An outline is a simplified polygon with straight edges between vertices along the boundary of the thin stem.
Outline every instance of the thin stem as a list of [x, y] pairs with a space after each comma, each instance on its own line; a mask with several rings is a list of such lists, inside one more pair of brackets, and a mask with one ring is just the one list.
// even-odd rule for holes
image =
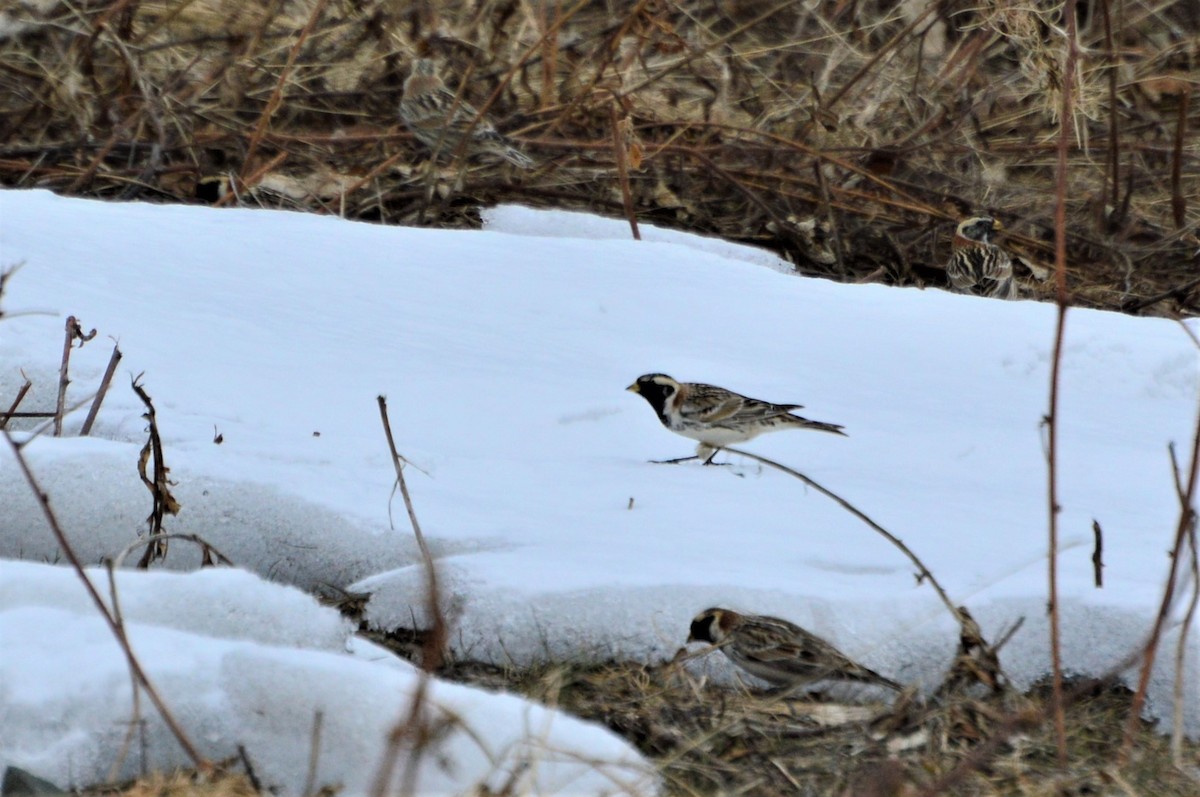
[[1142, 665], [1137, 688], [1134, 694], [1118, 760], [1122, 765], [1129, 760], [1142, 707], [1145, 701], [1160, 639], [1176, 595], [1176, 584], [1190, 530], [1194, 528], [1196, 514], [1193, 505], [1195, 499], [1198, 470], [1200, 466], [1200, 406], [1198, 412], [1186, 484], [1180, 494], [1180, 513], [1170, 560], [1170, 565], [1162, 599], [1153, 628], [1144, 648]]
[[117, 640], [126, 658], [130, 670], [146, 691], [170, 731], [186, 754], [200, 770], [212, 770], [212, 764], [202, 756], [178, 723], [142, 668], [119, 624], [86, 574], [82, 564], [61, 527], [50, 505], [48, 495], [44, 492], [30, 469], [21, 448], [6, 429], [2, 434], [12, 449], [23, 475], [34, 494], [46, 520], [61, 549], [83, 584], [90, 597]]
[[917, 568], [919, 580], [928, 581], [949, 611], [961, 625], [965, 625], [966, 619], [930, 570], [905, 543], [847, 500], [800, 472], [780, 463], [740, 449], [726, 447], [722, 450], [747, 458], [790, 475], [831, 499], [861, 520], [899, 549]]
[[1052, 680], [1052, 707], [1055, 724], [1057, 755], [1060, 766], [1066, 766], [1068, 757], [1064, 708], [1057, 564], [1059, 511], [1057, 473], [1058, 450], [1057, 417], [1059, 398], [1061, 364], [1068, 300], [1066, 284], [1066, 209], [1068, 154], [1069, 144], [1072, 137], [1074, 104], [1073, 85], [1077, 52], [1076, 35], [1076, 0], [1067, 0], [1063, 13], [1067, 24], [1067, 40], [1062, 79], [1062, 102], [1057, 152], [1055, 221], [1055, 253], [1057, 314], [1051, 371], [1049, 409], [1046, 418], [1048, 429], [1048, 594]]

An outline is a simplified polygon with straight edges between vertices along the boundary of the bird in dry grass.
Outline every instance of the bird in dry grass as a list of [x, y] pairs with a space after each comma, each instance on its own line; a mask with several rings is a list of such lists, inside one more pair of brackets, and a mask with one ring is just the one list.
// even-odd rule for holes
[[410, 74], [404, 84], [399, 113], [401, 120], [417, 139], [432, 150], [436, 156], [440, 153], [455, 154], [466, 138], [465, 151], [467, 155], [495, 155], [524, 169], [534, 168], [534, 162], [500, 133], [488, 119], [479, 117], [477, 109], [446, 86], [438, 72], [436, 64], [430, 59], [417, 59], [412, 65]]
[[705, 642], [715, 645], [738, 667], [776, 687], [793, 688], [821, 682], [836, 682], [878, 685], [898, 692], [904, 690], [901, 685], [850, 659], [825, 640], [785, 620], [769, 616], [745, 615], [728, 609], [710, 608], [699, 613], [691, 623], [688, 642]]
[[718, 449], [731, 444], [745, 442], [765, 432], [794, 428], [818, 430], [846, 436], [841, 426], [807, 419], [790, 412], [803, 407], [797, 404], [775, 404], [748, 397], [717, 386], [701, 383], [679, 382], [664, 373], [641, 375], [627, 390], [638, 393], [650, 404], [665, 427], [671, 431], [699, 442], [696, 455], [665, 461], [672, 463], [705, 457], [705, 464], [710, 464]]
[[1003, 229], [999, 221], [991, 217], [983, 216], [966, 219], [958, 225], [952, 244], [952, 256], [945, 268], [952, 287], [958, 292], [1003, 299], [1018, 299], [1012, 261], [1008, 253], [992, 242], [993, 235]]

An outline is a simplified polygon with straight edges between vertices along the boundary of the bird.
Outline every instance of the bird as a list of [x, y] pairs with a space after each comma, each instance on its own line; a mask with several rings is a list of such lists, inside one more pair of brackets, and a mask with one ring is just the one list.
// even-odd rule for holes
[[1009, 300], [1018, 299], [1016, 283], [1013, 276], [1013, 265], [1009, 254], [992, 242], [993, 235], [1004, 228], [999, 221], [989, 216], [967, 218], [958, 225], [952, 244], [952, 255], [945, 268], [952, 287], [957, 292]]
[[413, 62], [410, 74], [405, 81], [399, 109], [399, 117], [417, 139], [432, 150], [436, 156], [440, 153], [455, 154], [467, 136], [466, 151], [468, 155], [484, 154], [497, 156], [523, 169], [531, 169], [535, 165], [534, 161], [514, 146], [510, 140], [498, 132], [490, 120], [480, 117], [476, 108], [445, 85], [433, 60], [420, 57]]
[[672, 463], [707, 457], [704, 464], [710, 464], [718, 449], [731, 444], [745, 442], [765, 432], [789, 428], [813, 429], [846, 436], [842, 426], [807, 419], [790, 412], [803, 407], [797, 404], [776, 404], [748, 397], [717, 386], [701, 383], [679, 382], [664, 373], [643, 374], [626, 389], [642, 396], [652, 407], [665, 427], [671, 431], [699, 442], [695, 456], [662, 461]]
[[706, 642], [716, 646], [739, 668], [775, 687], [794, 688], [820, 682], [835, 682], [878, 685], [899, 692], [904, 691], [901, 685], [850, 659], [825, 640], [788, 621], [775, 617], [744, 614], [731, 610], [713, 607], [700, 612], [691, 623], [688, 642]]

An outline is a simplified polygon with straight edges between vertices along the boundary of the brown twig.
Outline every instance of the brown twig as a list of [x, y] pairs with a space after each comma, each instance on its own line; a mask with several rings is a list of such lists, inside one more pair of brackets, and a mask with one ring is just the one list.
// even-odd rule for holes
[[[47, 420], [30, 432], [26, 442], [40, 436], [53, 427], [56, 413], [52, 412], [18, 412], [11, 417], [20, 418], [24, 417], [33, 418], [46, 418]], [[90, 403], [94, 398], [94, 394], [90, 394], [66, 407], [63, 413], [64, 417], [73, 413], [77, 410]]]
[[1181, 624], [1175, 655], [1175, 679], [1173, 692], [1174, 712], [1170, 746], [1175, 766], [1182, 770], [1184, 766], [1183, 757], [1185, 690], [1185, 669], [1188, 639], [1200, 604], [1200, 555], [1197, 548], [1196, 520], [1194, 516], [1187, 533], [1190, 555], [1189, 560], [1192, 591], [1190, 600]]
[[[1178, 477], [1179, 469], [1175, 466], [1176, 481], [1180, 504], [1180, 510], [1166, 583], [1153, 628], [1145, 644], [1142, 656], [1143, 660], [1137, 688], [1134, 693], [1120, 753], [1118, 759], [1122, 765], [1130, 759], [1136, 727], [1146, 696], [1158, 646], [1172, 605], [1176, 597], [1176, 584], [1185, 546], [1191, 538], [1196, 520], [1196, 511], [1194, 507], [1198, 470], [1200, 466], [1200, 408], [1198, 408], [1197, 418], [1186, 482], [1181, 485]], [[1174, 466], [1173, 449], [1171, 455]]]
[[1198, 554], [1196, 529], [1197, 521], [1195, 510], [1188, 504], [1178, 461], [1175, 455], [1174, 445], [1168, 447], [1177, 497], [1180, 503], [1180, 511], [1192, 514], [1187, 529], [1191, 583], [1191, 598], [1181, 624], [1175, 656], [1175, 674], [1173, 695], [1174, 705], [1173, 723], [1170, 743], [1173, 762], [1178, 769], [1183, 769], [1183, 746], [1184, 730], [1183, 711], [1185, 703], [1185, 683], [1184, 678], [1188, 637], [1200, 602], [1200, 558]]
[[1057, 154], [1055, 223], [1055, 256], [1057, 316], [1051, 368], [1049, 407], [1046, 418], [1048, 430], [1048, 596], [1052, 677], [1052, 710], [1055, 724], [1057, 755], [1060, 766], [1067, 764], [1067, 749], [1061, 650], [1060, 617], [1058, 602], [1058, 520], [1059, 514], [1057, 470], [1058, 460], [1058, 415], [1061, 365], [1068, 301], [1066, 286], [1066, 216], [1068, 153], [1073, 127], [1074, 102], [1073, 85], [1077, 51], [1075, 6], [1077, 0], [1067, 0], [1063, 13], [1067, 21], [1067, 49], [1063, 59], [1062, 96]]
[[[138, 462], [138, 471], [142, 481], [152, 493], [152, 511], [147, 518], [149, 545], [138, 564], [138, 568], [147, 568], [150, 563], [166, 557], [168, 535], [164, 534], [162, 523], [166, 514], [177, 515], [181, 507], [170, 491], [169, 470], [165, 465], [163, 448], [156, 421], [156, 413], [151, 400], [139, 381], [142, 375], [138, 374], [131, 382], [131, 387], [148, 410], [144, 415], [148, 422], [148, 439], [141, 451]], [[146, 464], [153, 456], [153, 480], [147, 476]]]
[[88, 436], [90, 432], [109, 387], [116, 368], [122, 358], [121, 353], [118, 346], [114, 346], [113, 352], [96, 395], [92, 402], [80, 432], [81, 436]]
[[1096, 588], [1103, 588], [1103, 542], [1102, 529], [1098, 521], [1093, 520], [1094, 549], [1091, 559], [1093, 567], [1094, 579], [1094, 584]]
[[251, 135], [243, 162], [240, 178], [245, 178], [253, 163], [257, 151], [272, 117], [281, 104], [284, 87], [291, 73], [301, 49], [311, 34], [330, 0], [317, 0], [310, 13], [306, 24], [289, 50], [287, 60], [281, 71], [272, 93], [265, 106]]
[[1193, 289], [1200, 285], [1200, 277], [1196, 277], [1166, 291], [1147, 298], [1123, 305], [1121, 309], [1125, 312], [1136, 313], [1148, 307], [1170, 298], [1183, 299]]
[[54, 419], [54, 437], [61, 436], [65, 409], [66, 392], [70, 383], [69, 374], [69, 363], [70, 355], [74, 341], [78, 338], [81, 346], [95, 337], [97, 332], [94, 328], [90, 333], [84, 334], [81, 326], [73, 314], [67, 318], [65, 324], [65, 335], [60, 370], [58, 391]]
[[411, 793], [417, 769], [414, 761], [432, 740], [423, 717], [432, 672], [440, 665], [448, 635], [445, 618], [441, 608], [437, 574], [432, 555], [421, 530], [403, 473], [405, 459], [399, 454], [390, 425], [385, 396], [379, 395], [377, 399], [385, 434], [397, 477], [397, 481], [423, 561], [426, 573], [427, 610], [434, 624], [422, 650], [421, 671], [405, 717], [394, 726], [389, 733], [386, 746], [370, 792], [375, 797], [384, 797], [388, 792], [402, 743], [407, 739], [411, 740], [409, 764], [404, 771], [403, 780], [406, 787], [401, 793]]
[[80, 579], [97, 609], [116, 638], [135, 677], [146, 691], [171, 733], [197, 768], [207, 772], [212, 770], [212, 764], [203, 757], [179, 724], [149, 679], [122, 631], [97, 590], [85, 573], [83, 566], [61, 527], [50, 505], [49, 497], [42, 489], [28, 465], [20, 445], [19, 446], [7, 430], [1, 432], [13, 451], [22, 474], [29, 485], [59, 546]]
[[[141, 687], [131, 671], [129, 675], [132, 701], [130, 725], [121, 747], [110, 768], [108, 780], [113, 780], [119, 771], [132, 744], [135, 730], [141, 729], [144, 733], [145, 722], [142, 718], [141, 699]], [[123, 615], [116, 583], [115, 568], [112, 560], [106, 560], [105, 566], [108, 583], [112, 614], [121, 638], [127, 639]], [[144, 746], [143, 748], [143, 766], [145, 765]]]
[[238, 752], [238, 756], [242, 764], [248, 780], [256, 793], [264, 793], [264, 787], [258, 777], [244, 745], [238, 744], [237, 748]]
[[621, 193], [626, 216], [630, 226], [633, 239], [640, 241], [641, 237], [631, 194], [627, 158], [627, 145], [626, 140], [632, 131], [628, 118], [624, 119], [619, 118], [617, 110], [617, 102], [615, 98], [609, 107], [613, 150]]
[[214, 202], [213, 207], [220, 207], [232, 203], [235, 199], [241, 202], [242, 192], [247, 191], [260, 182], [264, 176], [280, 165], [288, 156], [288, 152], [280, 152], [268, 161], [257, 168], [249, 175], [230, 181], [229, 191]]
[[[539, 93], [539, 107], [544, 108], [553, 101], [555, 90], [555, 76], [558, 57], [558, 36], [561, 26], [559, 19], [563, 10], [560, 2], [538, 4], [538, 20], [541, 30], [549, 30], [553, 33], [543, 41], [542, 50], [542, 59], [541, 82]], [[552, 9], [556, 19], [552, 23], [548, 16]]]
[[[401, 493], [414, 535], [423, 559], [428, 578], [428, 584], [432, 599], [428, 607], [435, 625], [444, 625], [444, 618], [441, 613], [437, 587], [437, 576], [431, 552], [421, 529], [403, 472], [407, 460], [398, 453], [387, 412], [386, 396], [379, 395], [377, 400], [389, 449], [392, 456], [397, 478], [397, 485]], [[434, 669], [441, 662], [436, 662], [430, 669]]]
[[1110, 7], [1110, 0], [1101, 0], [1100, 5], [1102, 13], [1105, 39], [1109, 100], [1109, 136], [1107, 158], [1107, 166], [1110, 177], [1111, 192], [1109, 200], [1114, 211], [1120, 206], [1120, 130], [1119, 121], [1120, 107], [1117, 94], [1119, 63], [1112, 27]]
[[31, 381], [22, 372], [22, 376], [25, 378], [25, 382], [19, 390], [16, 397], [10, 406], [7, 412], [0, 414], [0, 430], [4, 430], [12, 417], [16, 417], [17, 409], [30, 389], [32, 385]]
[[114, 567], [119, 568], [123, 567], [125, 558], [139, 547], [150, 545], [161, 539], [176, 539], [195, 544], [202, 549], [202, 567], [218, 563], [232, 567], [236, 567], [235, 563], [209, 542], [197, 534], [187, 533], [164, 533], [155, 537], [142, 537], [132, 542], [111, 558]]
[[950, 598], [935, 576], [916, 554], [898, 537], [883, 527], [847, 500], [797, 470], [767, 458], [739, 449], [724, 447], [725, 451], [745, 457], [792, 476], [826, 496], [858, 518], [890, 542], [904, 554], [917, 569], [918, 581], [928, 581], [950, 613], [954, 616], [960, 627], [966, 628], [972, 622]]
[[1179, 95], [1179, 104], [1175, 135], [1171, 177], [1171, 203], [1175, 225], [1177, 229], [1183, 229], [1187, 222], [1187, 201], [1182, 189], [1182, 177], [1189, 104], [1191, 92], [1186, 90]]

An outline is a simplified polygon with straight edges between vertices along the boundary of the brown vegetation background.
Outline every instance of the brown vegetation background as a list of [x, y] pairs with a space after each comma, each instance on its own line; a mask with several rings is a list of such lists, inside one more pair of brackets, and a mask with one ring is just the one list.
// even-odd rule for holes
[[[799, 272], [844, 280], [941, 287], [954, 223], [967, 215], [993, 214], [1007, 226], [1001, 243], [1019, 257], [1023, 291], [1032, 296], [1051, 296], [1055, 152], [1066, 46], [1061, 6], [1049, 0], [769, 2], [765, 0], [561, 0], [390, 0], [74, 0], [0, 0], [0, 183], [92, 197], [298, 208], [387, 223], [472, 226], [480, 204], [507, 202], [598, 211], [765, 246], [791, 261]], [[1094, 0], [1079, 3], [1080, 43], [1068, 181], [1068, 284], [1075, 304], [1168, 315], [1200, 313], [1200, 98], [1200, 5], [1193, 0]], [[395, 115], [410, 61], [419, 53], [437, 58], [450, 86], [487, 114], [540, 163], [531, 173], [483, 161], [426, 168], [427, 156]], [[628, 197], [621, 186], [619, 160], [628, 165]]]

